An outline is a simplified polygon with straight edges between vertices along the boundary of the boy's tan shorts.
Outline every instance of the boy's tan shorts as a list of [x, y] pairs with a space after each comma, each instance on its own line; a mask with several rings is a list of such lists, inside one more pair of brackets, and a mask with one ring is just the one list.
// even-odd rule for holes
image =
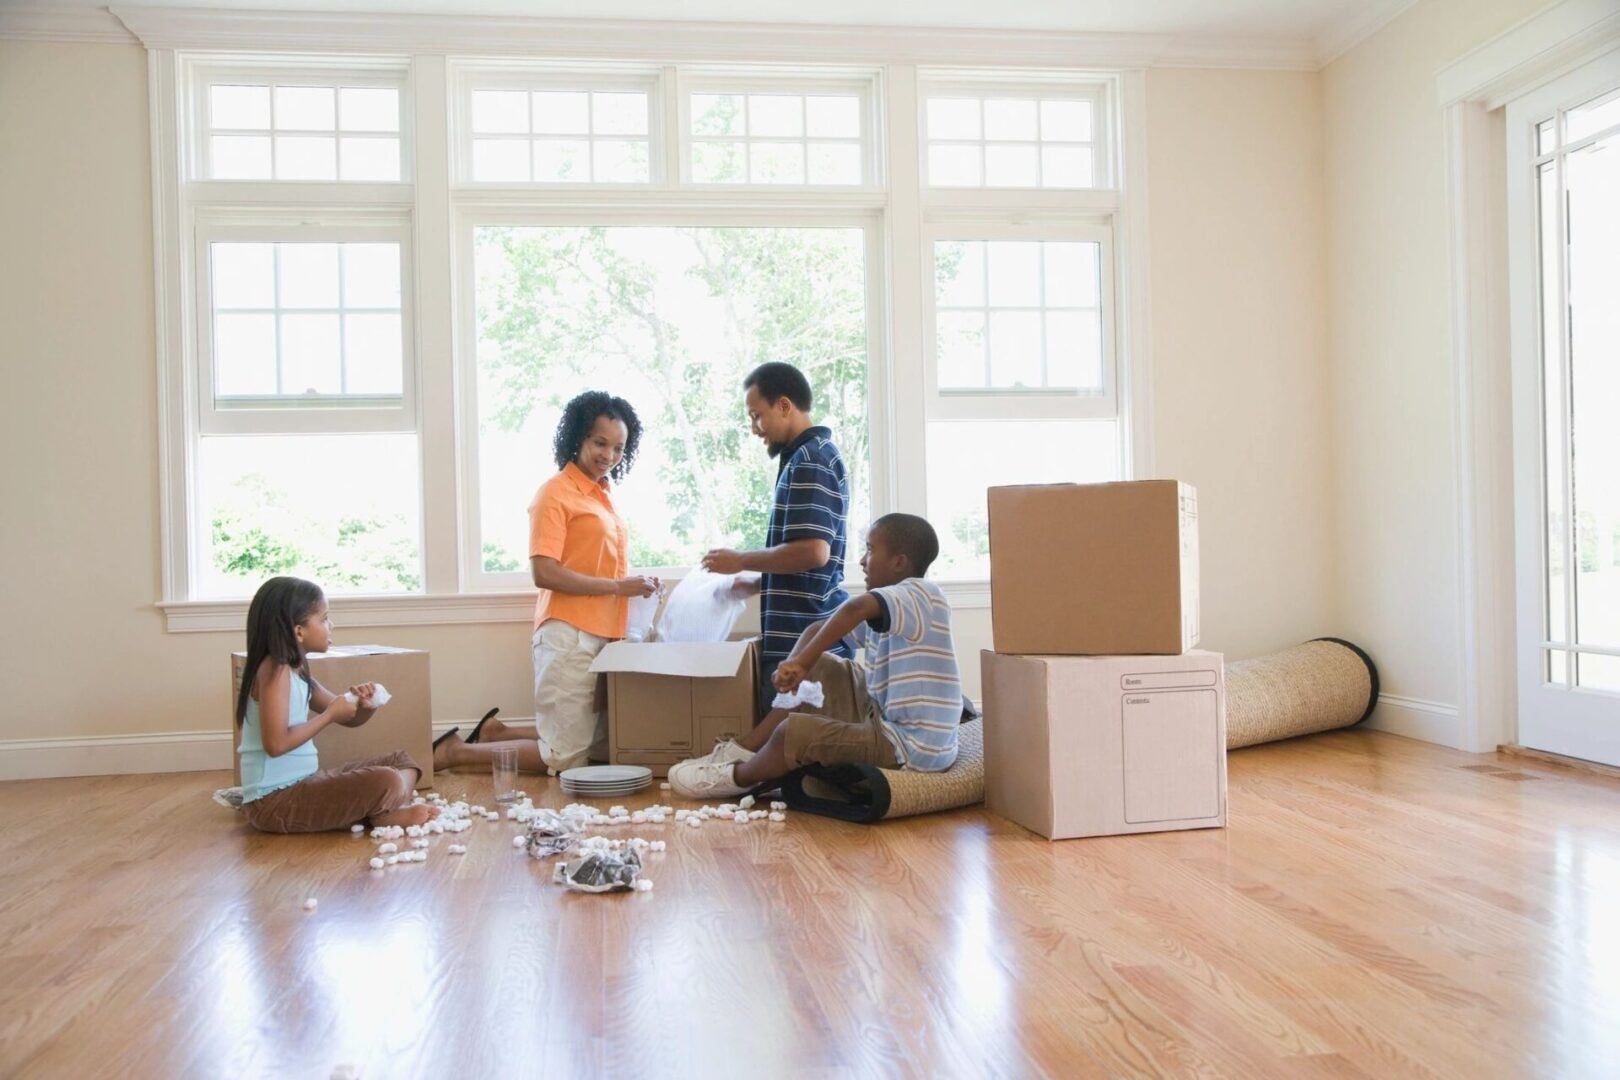
[[868, 693], [863, 676], [851, 662], [834, 654], [823, 654], [806, 678], [822, 684], [825, 703], [818, 709], [801, 706], [804, 711], [792, 711], [784, 721], [784, 756], [790, 769], [807, 765], [868, 764], [884, 768], [900, 768], [899, 754], [881, 722], [881, 712]]

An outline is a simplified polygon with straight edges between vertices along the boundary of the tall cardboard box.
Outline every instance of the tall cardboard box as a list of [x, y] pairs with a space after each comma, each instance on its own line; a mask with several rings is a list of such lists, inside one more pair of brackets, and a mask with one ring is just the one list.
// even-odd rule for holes
[[1033, 655], [1090, 655], [1179, 654], [1195, 647], [1199, 640], [1197, 496], [1192, 486], [1171, 479], [1134, 482], [997, 487], [988, 491], [993, 641], [997, 653]]
[[[403, 749], [423, 768], [418, 788], [433, 787], [431, 696], [429, 653], [378, 645], [335, 646], [330, 652], [308, 654], [311, 675], [331, 692], [342, 694], [352, 685], [366, 682], [383, 683], [391, 698], [367, 723], [357, 728], [331, 724], [314, 738], [322, 769]], [[230, 701], [233, 758], [236, 780], [240, 784], [240, 733], [234, 722], [234, 711], [246, 658], [245, 652], [232, 653], [232, 689]]]
[[1227, 797], [1224, 668], [1222, 655], [1197, 649], [1181, 656], [1069, 657], [981, 654], [985, 721], [985, 796], [988, 809], [1048, 838], [1057, 839], [1225, 826]]
[[609, 760], [615, 763], [649, 766], [657, 776], [666, 776], [671, 765], [708, 751], [718, 738], [739, 736], [752, 729], [757, 701], [758, 659], [754, 640], [707, 643], [618, 642], [607, 645], [593, 662], [592, 671], [606, 673], [608, 686]]

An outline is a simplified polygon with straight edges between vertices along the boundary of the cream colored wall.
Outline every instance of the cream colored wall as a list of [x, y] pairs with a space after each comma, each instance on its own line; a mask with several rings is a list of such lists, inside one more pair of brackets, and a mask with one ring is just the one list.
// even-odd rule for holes
[[[238, 633], [169, 634], [152, 604], [161, 595], [156, 391], [145, 57], [139, 47], [0, 42], [0, 346], [6, 390], [0, 452], [7, 463], [0, 557], [8, 572], [0, 651], [7, 691], [0, 708], [0, 740], [220, 730], [225, 721], [229, 650], [241, 646]], [[1205, 644], [1240, 657], [1338, 629], [1331, 610], [1333, 550], [1323, 343], [1321, 148], [1314, 77], [1305, 73], [1155, 72], [1148, 81], [1158, 473], [1190, 480], [1201, 490]], [[511, 716], [530, 713], [527, 629], [522, 623], [485, 626], [338, 629], [341, 641], [380, 640], [433, 652], [434, 712], [439, 720], [470, 719], [492, 704]], [[990, 642], [988, 611], [963, 611], [957, 625], [968, 692], [978, 693], [978, 650]]]
[[[227, 723], [228, 652], [241, 646], [240, 633], [169, 634], [153, 604], [161, 594], [150, 167], [145, 50], [135, 46], [47, 44], [0, 41], [0, 359], [4, 364], [4, 423], [0, 425], [0, 461], [6, 462], [4, 512], [0, 517], [0, 566], [6, 567], [0, 658], [7, 690], [0, 703], [0, 740], [211, 730]], [[443, 718], [475, 717], [493, 703], [519, 715], [530, 713], [526, 626], [508, 625], [339, 629], [340, 641], [380, 640], [433, 651], [434, 713]]]
[[1435, 73], [1448, 63], [1546, 6], [1545, 0], [1424, 0], [1326, 68], [1321, 75], [1326, 156], [1330, 332], [1328, 354], [1336, 454], [1332, 478], [1339, 557], [1336, 602], [1346, 636], [1370, 643], [1380, 663], [1386, 693], [1438, 706], [1440, 718], [1458, 702], [1457, 542], [1453, 404], [1450, 363], [1447, 209], [1441, 114], [1436, 99]]
[[1341, 634], [1331, 603], [1338, 539], [1332, 527], [1331, 440], [1325, 349], [1324, 234], [1321, 199], [1322, 149], [1317, 81], [1313, 73], [1155, 70], [1148, 77], [1152, 335], [1156, 472], [1195, 484], [1199, 492], [1203, 645], [1239, 658], [1272, 651], [1314, 636]]

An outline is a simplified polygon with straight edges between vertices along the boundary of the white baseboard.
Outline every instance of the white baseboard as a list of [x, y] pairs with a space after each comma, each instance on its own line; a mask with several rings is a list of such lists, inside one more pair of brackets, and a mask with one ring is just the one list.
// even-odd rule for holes
[[0, 740], [0, 781], [65, 777], [232, 769], [232, 737], [229, 731], [210, 732], [172, 732], [117, 736]]
[[[226, 731], [195, 731], [90, 737], [0, 740], [0, 782], [6, 781], [91, 776], [222, 770], [231, 770], [233, 733]], [[433, 723], [435, 737], [456, 726], [467, 734], [477, 722], [477, 718], [465, 720], [446, 720]], [[502, 717], [515, 724], [532, 723], [533, 717]]]
[[1456, 748], [1463, 748], [1463, 733], [1460, 713], [1456, 706], [1443, 703], [1387, 694], [1379, 694], [1378, 705], [1364, 725], [1374, 729]]

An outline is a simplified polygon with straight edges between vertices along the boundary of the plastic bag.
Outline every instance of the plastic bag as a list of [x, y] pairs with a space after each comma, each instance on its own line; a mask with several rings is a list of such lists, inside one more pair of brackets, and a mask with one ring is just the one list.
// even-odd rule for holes
[[631, 642], [651, 640], [654, 620], [663, 594], [661, 590], [653, 595], [630, 597], [628, 605], [628, 619], [624, 640]]
[[657, 626], [656, 640], [668, 642], [726, 642], [745, 606], [745, 601], [731, 594], [737, 575], [720, 575], [695, 567], [683, 578], [670, 595]]
[[578, 818], [564, 815], [550, 809], [535, 810], [528, 821], [527, 842], [527, 853], [532, 857], [539, 859], [551, 857], [573, 850], [580, 842], [582, 826]]
[[631, 890], [642, 866], [639, 856], [634, 850], [593, 852], [574, 863], [560, 862], [555, 867], [553, 881], [576, 891], [595, 893]]

